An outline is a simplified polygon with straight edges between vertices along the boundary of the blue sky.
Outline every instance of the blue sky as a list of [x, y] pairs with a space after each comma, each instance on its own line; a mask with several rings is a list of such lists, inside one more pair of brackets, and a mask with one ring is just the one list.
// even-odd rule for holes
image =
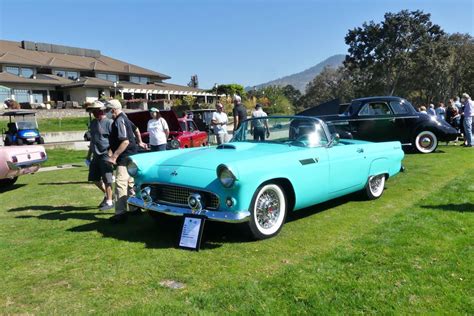
[[301, 0], [240, 0], [188, 0], [162, 1], [140, 0], [93, 1], [89, 0], [76, 1], [30, 0], [0, 0], [0, 39], [46, 42], [101, 50], [103, 54], [164, 73], [173, 77], [169, 82], [186, 84], [192, 74], [198, 74], [201, 88], [209, 88], [215, 83], [236, 83], [251, 86], [306, 69], [334, 54], [345, 54], [347, 49], [343, 39], [348, 30], [360, 25], [365, 21], [381, 21], [385, 12], [397, 12], [403, 9], [420, 9], [432, 15], [432, 21], [438, 24], [448, 33], [458, 32], [474, 34], [474, 0], [415, 0], [411, 1], [355, 0], [351, 1]]

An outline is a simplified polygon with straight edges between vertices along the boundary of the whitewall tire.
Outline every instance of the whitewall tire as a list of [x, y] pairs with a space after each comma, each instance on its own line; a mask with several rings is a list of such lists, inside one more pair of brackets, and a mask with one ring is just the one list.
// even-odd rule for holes
[[258, 240], [273, 237], [279, 233], [285, 221], [288, 209], [288, 205], [285, 193], [279, 185], [272, 183], [268, 183], [260, 186], [256, 191], [254, 195], [250, 206], [251, 216], [249, 223], [249, 227], [253, 237]]
[[373, 200], [378, 198], [382, 195], [384, 191], [385, 179], [385, 175], [381, 174], [382, 175], [370, 176], [367, 182], [365, 190], [366, 192], [367, 197], [369, 200]]
[[415, 138], [414, 143], [414, 147], [418, 152], [426, 154], [431, 153], [435, 151], [438, 145], [438, 141], [437, 137], [433, 132], [424, 130], [418, 133]]

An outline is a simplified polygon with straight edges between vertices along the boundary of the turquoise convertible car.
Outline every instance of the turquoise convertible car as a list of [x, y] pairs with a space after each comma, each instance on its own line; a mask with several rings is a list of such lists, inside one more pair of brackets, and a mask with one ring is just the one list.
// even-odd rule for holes
[[331, 134], [327, 125], [318, 118], [292, 116], [259, 118], [244, 121], [230, 142], [216, 147], [196, 148], [132, 155], [128, 164], [128, 172], [135, 180], [136, 195], [128, 199], [129, 204], [145, 210], [171, 215], [199, 214], [210, 220], [229, 222], [248, 222], [251, 233], [257, 239], [269, 238], [279, 233], [289, 212], [297, 210], [360, 190], [370, 199], [379, 198], [383, 193], [386, 179], [395, 175], [402, 169], [402, 160], [404, 156], [400, 141], [375, 143], [363, 141], [339, 139], [338, 134]]

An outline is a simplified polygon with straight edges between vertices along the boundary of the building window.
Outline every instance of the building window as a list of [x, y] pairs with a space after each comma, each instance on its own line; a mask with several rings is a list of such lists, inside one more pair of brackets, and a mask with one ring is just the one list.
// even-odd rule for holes
[[55, 75], [60, 77], [64, 77], [66, 76], [66, 72], [61, 70], [56, 70], [52, 73], [55, 74]]
[[34, 74], [34, 70], [31, 68], [23, 68], [22, 66], [20, 73], [21, 73], [21, 77], [28, 78], [33, 78]]
[[5, 66], [5, 71], [8, 73], [19, 76], [20, 72], [20, 68], [18, 67], [13, 67], [7, 66], [6, 68]]
[[67, 74], [67, 78], [71, 80], [75, 80], [78, 79], [79, 76], [78, 72], [71, 71], [67, 71], [66, 74]]
[[147, 84], [149, 80], [149, 78], [148, 77], [134, 76], [130, 76], [130, 82], [136, 83], [139, 84]]
[[28, 90], [14, 89], [15, 100], [19, 103], [29, 103], [30, 101], [30, 95]]
[[114, 74], [98, 73], [97, 76], [97, 78], [104, 80], [110, 81], [113, 82], [117, 82], [118, 80], [118, 76]]
[[2, 103], [6, 100], [11, 98], [11, 92], [9, 88], [0, 86], [0, 102], [2, 102]]
[[54, 70], [53, 73], [54, 74], [57, 76], [70, 79], [71, 80], [75, 80], [79, 78], [79, 73], [76, 71], [55, 70]]

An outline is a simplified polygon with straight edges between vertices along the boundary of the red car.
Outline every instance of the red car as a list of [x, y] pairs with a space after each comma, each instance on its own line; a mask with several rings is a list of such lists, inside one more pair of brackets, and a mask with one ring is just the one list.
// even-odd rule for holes
[[[178, 118], [174, 111], [168, 110], [160, 110], [161, 116], [165, 119], [168, 124], [170, 132], [168, 140], [168, 149], [187, 148], [205, 146], [208, 144], [208, 135], [205, 131], [200, 131], [192, 119], [182, 118]], [[126, 113], [129, 119], [139, 128], [143, 142], [149, 143], [149, 134], [147, 131], [147, 124], [151, 117], [149, 111], [139, 111], [135, 112], [130, 112]]]

